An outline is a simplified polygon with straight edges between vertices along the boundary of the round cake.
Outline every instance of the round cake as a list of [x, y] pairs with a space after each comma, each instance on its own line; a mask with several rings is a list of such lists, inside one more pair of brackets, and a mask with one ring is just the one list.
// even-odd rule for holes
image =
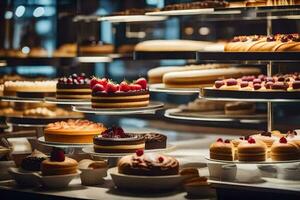
[[94, 137], [94, 151], [98, 153], [134, 153], [136, 150], [141, 149], [145, 149], [145, 140], [141, 135], [135, 134], [125, 133], [123, 129], [119, 127], [114, 127], [108, 129], [101, 134], [101, 135]]
[[63, 150], [54, 148], [52, 152], [51, 153], [51, 157], [48, 159], [44, 160], [41, 164], [41, 171], [43, 176], [62, 175], [69, 174], [73, 174], [77, 173], [78, 164], [76, 160], [66, 157], [65, 158], [64, 152]]
[[114, 83], [106, 78], [98, 79], [95, 78], [91, 80], [92, 96], [91, 102], [93, 108], [119, 108], [140, 107], [144, 107], [148, 106], [150, 94], [147, 86], [147, 82], [144, 78], [140, 78], [132, 83], [130, 83], [123, 81], [119, 84]]
[[296, 132], [298, 131], [292, 130], [294, 131], [288, 131], [286, 135], [287, 140], [290, 141], [291, 141], [298, 145], [299, 149], [300, 147], [300, 135]]
[[234, 160], [234, 147], [232, 143], [228, 140], [225, 140], [223, 143], [223, 139], [219, 138], [218, 140], [210, 145], [210, 157], [211, 159], [222, 160], [226, 160], [230, 161]]
[[256, 140], [264, 142], [269, 149], [272, 145], [278, 138], [272, 135], [272, 134], [273, 133], [264, 131], [258, 134], [250, 136], [252, 137]]
[[56, 88], [56, 81], [6, 81], [4, 84], [4, 95], [9, 96], [15, 96], [27, 98], [42, 98], [50, 96], [55, 96]]
[[254, 139], [250, 137], [248, 140], [248, 142], [243, 142], [238, 145], [238, 157], [239, 161], [265, 161], [267, 156], [267, 149], [265, 144]]
[[63, 77], [59, 79], [57, 84], [56, 87], [56, 98], [59, 99], [89, 99], [91, 98], [90, 79], [86, 77], [87, 76], [83, 73], [79, 75], [75, 74], [71, 75], [68, 77]]
[[146, 133], [141, 135], [145, 138], [145, 148], [146, 150], [151, 149], [165, 149], [167, 145], [167, 136], [163, 135], [164, 134], [154, 133]]
[[298, 160], [300, 157], [300, 150], [298, 146], [293, 142], [288, 142], [286, 138], [285, 137], [281, 137], [279, 141], [274, 143], [271, 148], [271, 156], [272, 160], [277, 161], [294, 160]]
[[70, 143], [92, 143], [93, 141], [93, 137], [102, 133], [106, 129], [103, 124], [99, 123], [95, 123], [87, 120], [73, 120], [71, 119], [67, 121], [62, 121], [48, 124], [44, 130], [44, 132], [45, 140], [49, 142]]
[[145, 155], [141, 149], [134, 154], [123, 157], [120, 159], [117, 165], [118, 169], [118, 172], [122, 174], [142, 176], [158, 176], [177, 175], [179, 172], [179, 163], [175, 158], [158, 154], [150, 153], [146, 154]]

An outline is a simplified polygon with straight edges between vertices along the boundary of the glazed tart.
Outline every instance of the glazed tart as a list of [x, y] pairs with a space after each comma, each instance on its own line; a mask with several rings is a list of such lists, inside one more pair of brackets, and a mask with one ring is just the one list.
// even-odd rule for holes
[[99, 79], [95, 78], [91, 80], [92, 96], [91, 100], [93, 108], [122, 108], [139, 107], [143, 107], [148, 106], [150, 94], [147, 86], [147, 82], [144, 78], [140, 78], [132, 83], [130, 83], [123, 81], [119, 84], [114, 83], [106, 78]]
[[83, 73], [79, 75], [75, 74], [74, 74], [68, 77], [63, 77], [59, 79], [57, 84], [56, 87], [57, 89], [56, 94], [56, 98], [59, 99], [89, 99], [91, 98], [90, 79], [86, 77], [87, 76]]
[[94, 137], [94, 151], [97, 153], [134, 153], [136, 150], [145, 148], [145, 142], [144, 138], [136, 134], [133, 134], [125, 133], [123, 129], [119, 127], [114, 127], [108, 129], [101, 134], [101, 135]]
[[71, 119], [67, 121], [62, 121], [48, 124], [44, 131], [45, 140], [49, 142], [70, 143], [92, 143], [93, 141], [93, 137], [97, 135], [98, 135], [106, 129], [103, 124], [99, 123], [95, 123], [87, 120], [73, 120]]

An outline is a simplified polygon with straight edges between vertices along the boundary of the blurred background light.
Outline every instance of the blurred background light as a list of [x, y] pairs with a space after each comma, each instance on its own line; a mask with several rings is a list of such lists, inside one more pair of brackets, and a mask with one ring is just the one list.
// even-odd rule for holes
[[45, 12], [45, 9], [42, 7], [39, 7], [35, 8], [33, 12], [33, 16], [38, 18], [39, 17], [43, 16]]
[[18, 17], [22, 17], [24, 14], [26, 10], [24, 6], [21, 5], [17, 7], [15, 13], [16, 16]]

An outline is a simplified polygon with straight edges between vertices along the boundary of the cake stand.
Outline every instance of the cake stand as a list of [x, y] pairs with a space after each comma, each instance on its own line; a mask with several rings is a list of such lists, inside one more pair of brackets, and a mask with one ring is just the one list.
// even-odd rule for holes
[[155, 111], [163, 108], [164, 104], [159, 102], [150, 102], [148, 106], [144, 107], [128, 108], [93, 108], [89, 105], [76, 106], [72, 106], [73, 111], [85, 113], [103, 115], [121, 115], [140, 114], [150, 114], [155, 113]]
[[66, 105], [89, 105], [91, 104], [90, 99], [58, 99], [54, 97], [47, 97], [43, 100], [47, 103], [53, 104]]
[[[83, 152], [88, 154], [94, 157], [106, 158], [107, 159], [110, 166], [116, 166], [119, 159], [124, 156], [129, 155], [134, 153], [99, 153], [95, 152], [93, 146], [89, 146], [82, 148], [82, 150]], [[143, 150], [147, 153], [165, 153], [173, 151], [177, 148], [175, 147], [177, 146], [170, 144], [169, 143], [165, 149], [159, 149]]]
[[94, 144], [90, 143], [66, 143], [52, 142], [46, 141], [44, 136], [42, 136], [38, 138], [38, 142], [43, 145], [49, 147], [55, 147], [63, 149], [67, 154], [74, 154], [76, 151], [76, 149], [80, 149], [80, 150], [84, 147], [91, 146]]
[[151, 84], [149, 87], [149, 91], [152, 92], [164, 93], [180, 95], [189, 95], [198, 94], [200, 89], [198, 88], [167, 88], [163, 83], [159, 83], [157, 84]]

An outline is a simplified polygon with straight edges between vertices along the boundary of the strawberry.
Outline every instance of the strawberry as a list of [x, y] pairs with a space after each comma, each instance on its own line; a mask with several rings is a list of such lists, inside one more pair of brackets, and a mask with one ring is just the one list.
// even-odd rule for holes
[[105, 87], [103, 85], [96, 83], [98, 84], [94, 85], [94, 87], [92, 89], [93, 92], [98, 92], [105, 91]]
[[281, 143], [287, 143], [287, 139], [285, 137], [281, 137], [279, 141]]
[[146, 89], [147, 87], [147, 80], [144, 78], [140, 78], [135, 81], [133, 82], [136, 84], [140, 85], [142, 89]]
[[142, 89], [142, 86], [138, 84], [130, 84], [129, 87], [130, 85], [130, 90], [132, 90], [137, 91]]
[[120, 91], [127, 92], [130, 90], [130, 87], [126, 81], [125, 80], [121, 82], [120, 85]]
[[112, 93], [114, 93], [118, 91], [119, 89], [119, 85], [117, 84], [112, 83], [114, 82], [108, 82], [106, 86], [106, 91]]
[[108, 85], [108, 80], [105, 78], [101, 78], [103, 79], [98, 79], [98, 81], [97, 82], [105, 87], [106, 87], [107, 83]]
[[223, 142], [223, 139], [222, 138], [218, 138], [217, 141], [218, 142]]
[[98, 82], [97, 78], [95, 77], [93, 77], [90, 82], [90, 88], [92, 89]]

